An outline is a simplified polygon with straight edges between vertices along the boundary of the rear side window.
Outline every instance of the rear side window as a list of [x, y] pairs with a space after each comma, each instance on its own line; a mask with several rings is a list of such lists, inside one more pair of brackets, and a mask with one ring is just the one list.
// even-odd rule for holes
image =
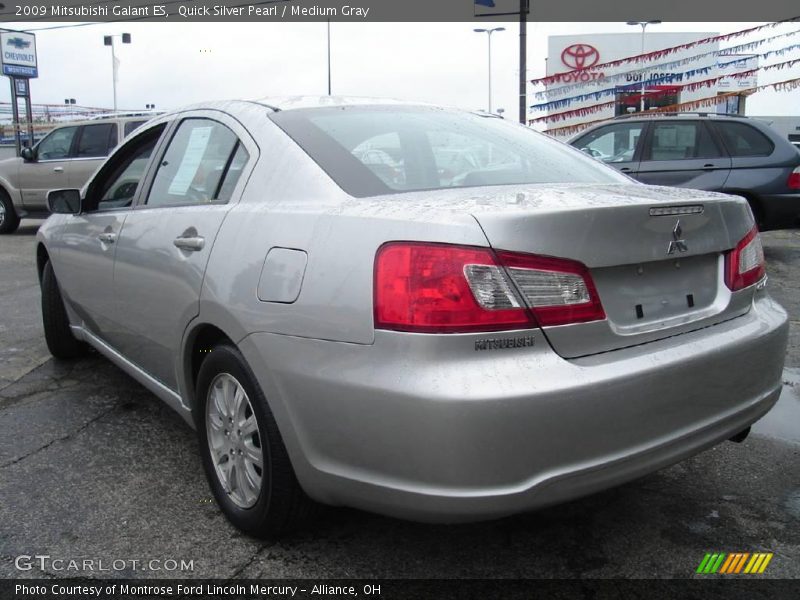
[[768, 137], [750, 125], [744, 123], [734, 122], [719, 122], [714, 124], [722, 136], [725, 144], [731, 156], [735, 157], [756, 156], [769, 156], [774, 151], [774, 144]]
[[721, 156], [721, 153], [706, 127], [700, 122], [662, 122], [654, 124], [649, 149], [645, 156], [650, 160], [659, 161], [676, 160], [700, 158], [713, 158]]
[[159, 166], [146, 204], [151, 207], [192, 204], [199, 204], [229, 200], [218, 197], [224, 179], [234, 160], [239, 141], [232, 131], [220, 123], [208, 119], [192, 118], [181, 122], [172, 138]]
[[140, 120], [138, 121], [128, 121], [124, 123], [124, 137], [126, 137], [132, 133], [136, 129], [147, 121]]
[[249, 154], [240, 141], [235, 151], [216, 195], [216, 199], [221, 202], [228, 202], [231, 198], [233, 192], [245, 166], [249, 159]]
[[630, 183], [626, 177], [565, 145], [517, 124], [497, 118], [435, 108], [394, 106], [349, 106], [285, 111], [271, 114], [270, 118], [280, 127], [346, 192], [359, 198], [408, 191], [516, 184], [563, 183]]
[[78, 143], [76, 157], [80, 158], [99, 157], [104, 157], [109, 153], [110, 149], [116, 146], [117, 140], [116, 130], [117, 126], [115, 123], [103, 123], [105, 124], [89, 125], [83, 126]]

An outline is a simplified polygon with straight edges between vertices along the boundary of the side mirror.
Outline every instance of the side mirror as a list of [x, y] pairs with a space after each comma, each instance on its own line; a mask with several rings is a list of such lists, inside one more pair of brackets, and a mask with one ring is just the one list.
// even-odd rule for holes
[[36, 160], [36, 154], [33, 149], [29, 147], [21, 148], [20, 155], [24, 161], [28, 162], [32, 162]]
[[48, 208], [51, 213], [60, 214], [77, 214], [81, 212], [81, 198], [79, 189], [59, 189], [48, 192], [47, 200]]

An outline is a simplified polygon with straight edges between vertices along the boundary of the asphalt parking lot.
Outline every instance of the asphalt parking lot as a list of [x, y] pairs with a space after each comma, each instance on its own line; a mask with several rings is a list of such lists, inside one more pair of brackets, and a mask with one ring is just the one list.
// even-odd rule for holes
[[328, 509], [313, 529], [268, 542], [248, 538], [230, 526], [213, 502], [202, 471], [194, 433], [161, 402], [107, 361], [98, 357], [62, 364], [49, 358], [42, 334], [34, 254], [37, 221], [25, 221], [17, 233], [0, 240], [0, 577], [78, 576], [94, 574], [55, 569], [20, 571], [14, 565], [17, 556], [43, 554], [62, 559], [191, 560], [193, 569], [180, 572], [125, 569], [114, 574], [128, 577], [312, 578], [352, 578], [690, 577], [707, 551], [775, 553], [764, 577], [800, 578], [800, 230], [767, 233], [764, 237], [772, 294], [788, 309], [792, 320], [783, 394], [776, 408], [754, 427], [753, 433], [743, 444], [725, 443], [698, 456], [628, 485], [557, 507], [489, 523], [452, 526], [414, 524], [346, 509]]

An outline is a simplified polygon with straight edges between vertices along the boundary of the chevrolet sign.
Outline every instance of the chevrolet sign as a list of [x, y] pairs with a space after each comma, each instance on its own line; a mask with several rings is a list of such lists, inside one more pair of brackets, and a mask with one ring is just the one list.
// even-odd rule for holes
[[0, 32], [0, 62], [2, 66], [2, 75], [24, 78], [33, 78], [38, 77], [38, 70], [35, 39], [35, 34], [12, 31]]

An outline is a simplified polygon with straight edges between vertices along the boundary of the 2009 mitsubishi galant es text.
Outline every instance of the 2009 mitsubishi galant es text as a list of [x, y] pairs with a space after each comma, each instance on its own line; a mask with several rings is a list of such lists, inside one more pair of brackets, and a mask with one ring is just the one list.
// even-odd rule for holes
[[197, 429], [205, 469], [218, 504], [235, 525], [252, 534], [273, 534], [306, 519], [317, 501], [421, 520], [458, 521], [507, 515], [591, 493], [656, 470], [746, 431], [779, 397], [788, 315], [768, 296], [761, 241], [745, 199], [722, 194], [642, 185], [568, 146], [496, 117], [433, 107], [369, 100], [290, 98], [205, 104], [156, 117], [113, 153], [83, 189], [50, 191], [51, 217], [38, 232], [38, 257], [46, 341], [55, 357], [74, 357], [91, 345], [169, 404]]

